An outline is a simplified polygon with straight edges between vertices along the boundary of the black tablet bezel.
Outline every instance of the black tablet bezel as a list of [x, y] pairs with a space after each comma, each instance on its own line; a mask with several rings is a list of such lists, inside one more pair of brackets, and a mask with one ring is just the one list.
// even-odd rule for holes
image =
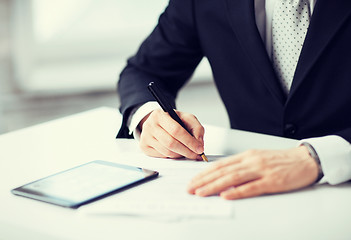
[[[122, 164], [104, 161], [100, 160], [89, 162], [66, 170], [37, 180], [26, 184], [10, 191], [16, 195], [25, 197], [56, 205], [75, 209], [81, 206], [92, 202], [106, 197], [116, 193], [127, 189], [142, 183], [155, 178], [160, 174], [156, 171]], [[40, 191], [35, 191], [31, 189], [26, 188], [27, 186], [49, 178], [78, 168], [92, 163], [101, 164], [107, 166], [116, 167], [122, 169], [135, 171], [144, 173], [143, 178], [130, 182], [122, 186], [115, 187], [108, 191], [90, 198], [83, 201], [76, 202], [50, 195], [44, 192]]]

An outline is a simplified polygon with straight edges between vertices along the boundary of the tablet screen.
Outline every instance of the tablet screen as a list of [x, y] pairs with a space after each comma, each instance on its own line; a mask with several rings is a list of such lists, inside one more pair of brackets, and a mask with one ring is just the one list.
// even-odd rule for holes
[[133, 185], [158, 176], [158, 172], [154, 171], [125, 165], [103, 161], [94, 161], [50, 176], [33, 182], [12, 190], [12, 193], [23, 196], [67, 207], [76, 208], [84, 204], [124, 189]]

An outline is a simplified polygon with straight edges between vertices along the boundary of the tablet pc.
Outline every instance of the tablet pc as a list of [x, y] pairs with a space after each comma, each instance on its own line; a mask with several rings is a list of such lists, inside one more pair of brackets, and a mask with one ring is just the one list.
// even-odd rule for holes
[[67, 170], [35, 181], [14, 189], [10, 192], [14, 194], [69, 208], [77, 208], [80, 206], [107, 196], [114, 193], [121, 191], [158, 176], [158, 172], [146, 169], [120, 164], [98, 160], [97, 160]]

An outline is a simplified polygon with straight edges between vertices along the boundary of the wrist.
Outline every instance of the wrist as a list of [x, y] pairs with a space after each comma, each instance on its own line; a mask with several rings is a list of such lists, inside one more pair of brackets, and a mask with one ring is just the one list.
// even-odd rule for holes
[[317, 183], [322, 179], [324, 175], [322, 169], [320, 160], [318, 155], [312, 145], [308, 143], [303, 142], [300, 146], [305, 148], [307, 151], [309, 155], [314, 161], [318, 169], [318, 172], [317, 177], [315, 181], [315, 183]]

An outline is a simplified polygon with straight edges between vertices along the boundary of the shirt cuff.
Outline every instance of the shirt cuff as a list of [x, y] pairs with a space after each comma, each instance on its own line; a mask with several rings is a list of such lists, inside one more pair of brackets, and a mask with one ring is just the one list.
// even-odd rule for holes
[[140, 139], [140, 135], [141, 133], [139, 129], [138, 130], [138, 126], [141, 120], [151, 112], [156, 109], [160, 109], [160, 108], [159, 104], [155, 101], [151, 101], [146, 103], [145, 104], [136, 106], [131, 112], [128, 119], [127, 124], [128, 129], [130, 134], [134, 133], [133, 134], [134, 138], [138, 140]]
[[335, 185], [347, 181], [351, 179], [351, 144], [340, 136], [332, 135], [323, 137], [311, 138], [300, 140], [298, 144], [305, 143], [309, 143], [315, 150], [319, 158], [321, 163], [321, 167], [324, 175], [320, 182], [327, 182], [332, 185]]

